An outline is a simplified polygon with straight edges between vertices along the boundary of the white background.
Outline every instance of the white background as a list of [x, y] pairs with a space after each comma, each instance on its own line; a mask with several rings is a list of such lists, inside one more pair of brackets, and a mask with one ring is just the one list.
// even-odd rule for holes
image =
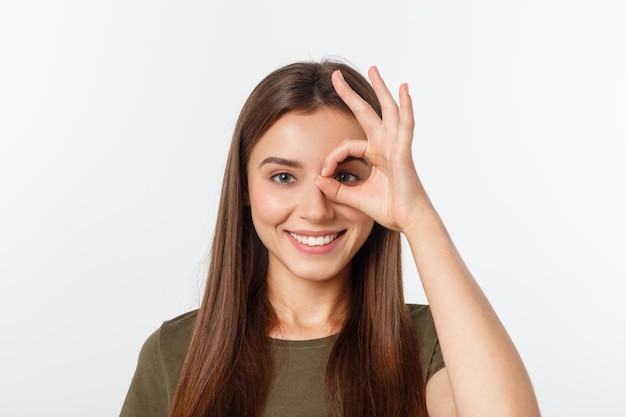
[[[272, 69], [295, 60], [341, 56], [363, 71], [375, 63], [394, 90], [403, 81], [409, 82], [418, 120], [414, 153], [423, 181], [463, 255], [515, 341], [531, 374], [544, 416], [625, 416], [626, 286], [626, 152], [626, 1], [463, 1], [210, 1], [20, 1], [0, 3], [0, 416], [110, 416], [119, 413], [143, 341], [163, 321], [197, 306], [200, 296], [227, 147], [238, 111], [253, 86]], [[407, 259], [406, 284], [409, 301], [424, 302], [416, 273]]]

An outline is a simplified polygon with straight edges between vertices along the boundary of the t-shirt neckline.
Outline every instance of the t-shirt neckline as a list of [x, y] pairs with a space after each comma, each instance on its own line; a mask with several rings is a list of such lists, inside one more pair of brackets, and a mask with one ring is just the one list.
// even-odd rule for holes
[[300, 349], [305, 348], [310, 349], [308, 348], [326, 347], [331, 346], [336, 340], [339, 334], [335, 334], [320, 338], [304, 340], [290, 340], [284, 339], [270, 338], [271, 343], [274, 347], [285, 348], [296, 348]]

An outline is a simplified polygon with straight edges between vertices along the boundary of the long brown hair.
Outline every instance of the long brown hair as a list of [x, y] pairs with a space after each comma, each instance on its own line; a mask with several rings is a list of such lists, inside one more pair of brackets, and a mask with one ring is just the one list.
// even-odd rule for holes
[[[366, 79], [349, 66], [336, 61], [292, 63], [271, 73], [254, 89], [243, 107], [235, 128], [226, 166], [205, 292], [171, 409], [170, 417], [242, 416], [260, 416], [272, 377], [272, 351], [267, 332], [276, 322], [266, 291], [267, 251], [255, 233], [247, 202], [246, 165], [254, 144], [278, 118], [289, 111], [310, 112], [325, 106], [352, 114], [336, 93], [331, 82], [331, 73], [339, 68], [350, 86], [380, 114], [380, 104]], [[325, 381], [326, 397], [332, 414], [345, 417], [382, 416], [425, 416], [424, 386], [417, 351], [403, 296], [399, 234], [375, 224], [370, 236], [352, 260], [352, 292], [348, 316], [328, 360]]]

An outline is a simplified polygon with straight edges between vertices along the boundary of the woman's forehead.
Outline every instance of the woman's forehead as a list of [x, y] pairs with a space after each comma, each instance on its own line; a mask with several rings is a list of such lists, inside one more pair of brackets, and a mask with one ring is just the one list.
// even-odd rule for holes
[[298, 156], [302, 159], [301, 163], [320, 154], [326, 154], [337, 146], [345, 139], [365, 139], [366, 135], [356, 119], [342, 111], [329, 108], [323, 108], [314, 112], [308, 113], [289, 112], [279, 118], [261, 137], [253, 147], [250, 159], [254, 159], [258, 163], [267, 158], [280, 158], [292, 160], [294, 156]]

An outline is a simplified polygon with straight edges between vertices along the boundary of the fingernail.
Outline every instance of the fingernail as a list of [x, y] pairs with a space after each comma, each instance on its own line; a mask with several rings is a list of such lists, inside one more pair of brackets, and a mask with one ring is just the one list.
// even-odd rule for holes
[[322, 177], [324, 177], [326, 172], [326, 167], [322, 167], [321, 174]]
[[337, 72], [339, 76], [341, 79], [341, 80], [345, 81], [345, 79], [341, 71], [342, 70], [337, 70]]

